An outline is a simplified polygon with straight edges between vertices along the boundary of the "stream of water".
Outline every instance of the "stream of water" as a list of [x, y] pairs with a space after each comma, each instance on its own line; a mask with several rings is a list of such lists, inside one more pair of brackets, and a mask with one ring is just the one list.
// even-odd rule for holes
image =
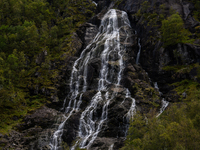
[[141, 50], [140, 38], [138, 38], [138, 45], [139, 49], [137, 54], [136, 63], [137, 65], [139, 62], [139, 61]]
[[[52, 150], [58, 150], [61, 146], [62, 140], [61, 138], [63, 133], [64, 125], [74, 112], [79, 111], [80, 106], [82, 102], [82, 97], [83, 93], [87, 91], [88, 85], [88, 65], [91, 60], [95, 58], [101, 58], [101, 67], [99, 75], [98, 86], [97, 93], [93, 96], [88, 106], [82, 111], [81, 116], [79, 122], [79, 128], [78, 135], [79, 139], [76, 143], [70, 150], [73, 150], [78, 144], [80, 148], [84, 148], [88, 149], [92, 144], [97, 137], [99, 133], [102, 129], [103, 123], [107, 120], [108, 112], [108, 107], [111, 100], [113, 100], [118, 93], [115, 91], [110, 92], [108, 85], [114, 85], [116, 88], [121, 85], [121, 81], [123, 73], [125, 66], [123, 58], [127, 48], [121, 46], [120, 41], [120, 31], [122, 27], [126, 27], [130, 28], [130, 24], [126, 12], [110, 9], [104, 16], [101, 22], [98, 33], [94, 39], [83, 51], [80, 56], [75, 62], [71, 73], [70, 84], [70, 99], [66, 108], [66, 99], [63, 106], [63, 110], [65, 110], [65, 119], [62, 124], [59, 125], [58, 130], [54, 134], [50, 145]], [[132, 99], [132, 104], [127, 114], [127, 118], [132, 118], [135, 112], [135, 99], [130, 96], [130, 92], [126, 89], [127, 92], [126, 97]], [[102, 109], [100, 117], [94, 115], [98, 105], [103, 103]], [[99, 45], [103, 43], [104, 48], [101, 50], [98, 49]], [[111, 64], [118, 64], [118, 69], [114, 69], [114, 65], [109, 66]], [[116, 54], [114, 58], [111, 58], [111, 52]], [[128, 39], [128, 32], [125, 32], [127, 37], [124, 42]], [[114, 147], [111, 145], [110, 150]], [[120, 20], [117, 18], [120, 17]]]
[[[170, 103], [163, 98], [161, 102], [161, 106], [160, 111], [156, 117], [158, 117], [162, 114], [169, 104]], [[158, 90], [161, 97], [162, 94], [159, 90], [159, 88], [157, 82], [154, 83], [154, 88]]]

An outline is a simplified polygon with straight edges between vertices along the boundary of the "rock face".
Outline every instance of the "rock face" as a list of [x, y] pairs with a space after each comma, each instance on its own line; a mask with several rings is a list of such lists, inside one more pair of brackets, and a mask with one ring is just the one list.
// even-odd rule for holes
[[[125, 11], [129, 14], [131, 22], [131, 26], [134, 27], [137, 32], [141, 42], [140, 42], [142, 49], [141, 48], [140, 63], [141, 67], [147, 72], [152, 81], [157, 82], [161, 91], [167, 99], [171, 99], [171, 102], [177, 101], [178, 97], [172, 87], [168, 86], [170, 84], [183, 79], [193, 79], [187, 74], [182, 73], [178, 75], [174, 75], [174, 71], [167, 71], [162, 69], [166, 66], [185, 65], [190, 65], [195, 63], [199, 63], [199, 46], [191, 44], [179, 44], [163, 48], [163, 43], [159, 41], [156, 37], [161, 37], [160, 33], [158, 29], [161, 25], [159, 22], [157, 27], [150, 25], [147, 26], [149, 20], [142, 15], [138, 17], [135, 13], [142, 8], [141, 4], [145, 1], [131, 1], [127, 0], [118, 5], [118, 8]], [[172, 9], [176, 12], [178, 12], [184, 21], [185, 25], [185, 28], [189, 29], [194, 35], [195, 31], [195, 27], [199, 26], [200, 22], [199, 22], [192, 17], [192, 12], [195, 6], [187, 1], [171, 0], [149, 0], [149, 6], [144, 13], [148, 14], [157, 13], [157, 15], [162, 14], [166, 16], [170, 16], [170, 11]], [[194, 42], [200, 44], [198, 39]], [[152, 40], [151, 37], [155, 37]], [[163, 7], [163, 9], [160, 8]]]
[[64, 119], [61, 113], [53, 109], [44, 106], [34, 112], [30, 115], [26, 116], [23, 120], [24, 123], [17, 126], [15, 132], [14, 130], [9, 133], [9, 135], [5, 135], [1, 137], [0, 142], [2, 144], [7, 145], [3, 148], [6, 150], [8, 149], [25, 150], [34, 150], [38, 149], [49, 150], [50, 148], [49, 144], [50, 142], [51, 136], [55, 131], [58, 127], [58, 126], [63, 120]]
[[[123, 141], [127, 134], [129, 120], [132, 118], [136, 110], [147, 113], [153, 108], [159, 110], [159, 106], [161, 103], [161, 99], [159, 96], [159, 92], [153, 87], [152, 87], [147, 73], [139, 66], [135, 64], [135, 60], [136, 54], [134, 50], [138, 48], [138, 46], [134, 47], [137, 43], [137, 36], [132, 29], [126, 12], [113, 9], [109, 9], [105, 15], [100, 18], [101, 22], [98, 33], [96, 31], [96, 26], [89, 24], [83, 25], [78, 32], [80, 33], [82, 39], [88, 44], [74, 63], [71, 70], [71, 76], [69, 82], [69, 92], [64, 104], [64, 110], [66, 114], [66, 118], [62, 124], [60, 124], [59, 129], [54, 133], [51, 145], [53, 150], [63, 146], [61, 141], [65, 142], [73, 149], [77, 147], [89, 149], [107, 149], [112, 148], [117, 149], [123, 145]], [[96, 36], [92, 39], [92, 38], [95, 32]], [[138, 97], [135, 101], [134, 97]], [[73, 141], [77, 141], [75, 145]]]
[[[124, 0], [119, 4], [112, 1], [96, 0], [97, 6], [96, 15], [80, 27], [74, 35], [72, 45], [76, 55], [67, 59], [60, 63], [69, 64], [62, 69], [62, 73], [58, 87], [59, 91], [53, 92], [52, 102], [47, 106], [58, 109], [62, 109], [62, 113], [47, 107], [43, 107], [24, 118], [24, 123], [16, 127], [17, 131], [13, 131], [8, 135], [0, 135], [0, 145], [5, 145], [4, 149], [41, 149], [46, 150], [51, 149], [56, 150], [65, 149], [66, 144], [73, 149], [77, 147], [84, 148], [91, 150], [99, 150], [103, 149], [116, 150], [123, 146], [123, 142], [126, 137], [130, 119], [134, 116], [137, 110], [144, 114], [154, 110], [158, 113], [161, 107], [163, 98], [170, 102], [178, 102], [180, 97], [169, 84], [184, 79], [190, 79], [200, 81], [200, 79], [196, 78], [197, 68], [193, 68], [189, 73], [175, 73], [172, 71], [163, 70], [164, 67], [170, 65], [189, 65], [200, 61], [200, 46], [191, 44], [179, 44], [163, 48], [163, 43], [156, 39], [151, 38], [155, 36], [159, 36], [158, 27], [148, 26], [144, 26], [148, 23], [143, 16], [139, 17], [135, 15], [142, 6], [143, 1], [139, 0]], [[146, 11], [150, 13], [157, 12], [159, 14], [161, 5], [165, 6], [164, 12], [166, 16], [168, 15], [171, 7], [180, 14], [185, 22], [185, 27], [193, 31], [196, 26], [200, 24], [192, 16], [193, 5], [185, 1], [173, 0], [149, 0], [150, 6]], [[40, 63], [45, 59], [45, 52], [38, 56], [36, 63]], [[141, 51], [139, 64], [136, 64], [137, 54], [141, 45]], [[44, 93], [49, 94], [53, 91], [44, 90]], [[42, 92], [36, 90], [34, 94]], [[186, 97], [185, 92], [182, 97]], [[112, 9], [114, 7], [120, 10]], [[200, 42], [196, 40], [197, 45]]]
[[[179, 100], [179, 96], [168, 84], [177, 81], [172, 79], [172, 72], [164, 71], [162, 67], [175, 64], [187, 65], [192, 63], [199, 62], [199, 47], [189, 44], [179, 44], [172, 47], [163, 48], [160, 41], [153, 41], [149, 40], [151, 30], [159, 35], [157, 28], [152, 27], [144, 28], [144, 17], [137, 18], [133, 15], [141, 8], [142, 1], [131, 1], [127, 0], [122, 2], [117, 7], [113, 2], [97, 1], [98, 5], [98, 14], [91, 19], [89, 24], [84, 25], [81, 30], [83, 33], [79, 31], [82, 41], [85, 41], [84, 49], [88, 43], [89, 45], [83, 52], [74, 66], [78, 71], [71, 69], [73, 76], [70, 85], [75, 90], [69, 91], [76, 98], [69, 97], [66, 101], [66, 112], [71, 115], [63, 128], [64, 131], [62, 137], [63, 141], [73, 148], [77, 146], [89, 149], [118, 149], [123, 145], [123, 141], [126, 134], [130, 117], [136, 110], [146, 114], [154, 108], [158, 113], [161, 106], [161, 97], [159, 89], [154, 87], [154, 82], [157, 82], [161, 91], [166, 99], [171, 102], [175, 102]], [[123, 65], [120, 64], [120, 56], [117, 51], [110, 51], [109, 54], [105, 53], [107, 39], [102, 35], [106, 27], [99, 23], [105, 20], [110, 20], [109, 15], [105, 18], [106, 15], [113, 6], [118, 8], [127, 12], [131, 22], [124, 26], [122, 22], [128, 21], [121, 11], [116, 11], [116, 15], [118, 20], [119, 30], [119, 40], [116, 36], [114, 40], [119, 41], [120, 49], [126, 48], [125, 53], [121, 53]], [[155, 10], [150, 6], [148, 12], [160, 12], [159, 7], [164, 4], [166, 16], [168, 14], [171, 7], [180, 14], [185, 21], [186, 27], [193, 28], [199, 24], [191, 15], [192, 6], [190, 3], [177, 1], [162, 1], [149, 1], [150, 5], [155, 6]], [[138, 41], [140, 37], [141, 51], [139, 65], [135, 64], [136, 59], [139, 48]], [[107, 28], [106, 32], [110, 30], [112, 33], [114, 27], [110, 24]], [[114, 42], [109, 44], [108, 48], [115, 49], [114, 44], [119, 44]], [[98, 41], [92, 39], [97, 32]], [[102, 59], [101, 53], [107, 55], [106, 59]], [[187, 78], [187, 75], [180, 75], [180, 78]], [[96, 30], [99, 25], [100, 36]], [[81, 99], [81, 105], [71, 105], [80, 102]], [[105, 70], [102, 70], [104, 63], [106, 63]], [[78, 141], [74, 146], [72, 141]], [[107, 25], [111, 22], [114, 24], [114, 20], [111, 20]], [[108, 68], [108, 72], [104, 71]], [[105, 85], [106, 90], [103, 89]], [[137, 31], [136, 33], [133, 28]]]

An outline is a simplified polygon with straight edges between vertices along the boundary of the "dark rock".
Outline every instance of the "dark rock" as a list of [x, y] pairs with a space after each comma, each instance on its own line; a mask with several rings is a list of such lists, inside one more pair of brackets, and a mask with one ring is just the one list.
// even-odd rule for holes
[[72, 143], [76, 138], [78, 134], [79, 124], [80, 115], [82, 114], [78, 113], [74, 113], [69, 119], [65, 125], [64, 127], [64, 131], [62, 137], [63, 141], [64, 141], [70, 146], [72, 146], [73, 143]]
[[114, 149], [118, 149], [122, 147], [123, 145], [123, 143], [124, 139], [122, 138], [108, 138], [104, 137], [104, 138], [97, 137], [93, 144], [92, 145], [89, 149], [90, 150], [99, 150], [112, 148]]
[[0, 144], [5, 150], [9, 149], [30, 150], [41, 149], [45, 150], [49, 150], [51, 149], [49, 145], [51, 137], [51, 136], [55, 131], [60, 123], [63, 121], [63, 117], [60, 112], [57, 111], [53, 109], [44, 106], [39, 109], [35, 111], [30, 115], [26, 116], [23, 121], [25, 122], [16, 126], [17, 131], [12, 130], [8, 135], [3, 136], [3, 138], [0, 138]]
[[166, 96], [166, 100], [170, 102], [176, 102], [181, 101], [179, 99], [180, 97], [177, 92], [172, 90], [171, 92], [170, 90]]
[[[84, 45], [83, 46], [84, 48], [93, 40], [96, 35], [98, 31], [98, 29], [96, 25], [89, 23], [85, 23], [85, 24], [81, 26], [77, 32], [77, 33], [80, 38], [82, 42], [83, 40]], [[79, 53], [78, 53], [79, 55], [81, 54]]]
[[27, 128], [34, 127], [35, 125], [40, 126], [43, 128], [48, 128], [46, 127], [52, 126], [53, 122], [54, 124], [55, 118], [56, 118], [58, 114], [55, 110], [48, 108], [44, 106], [44, 107], [41, 108], [36, 111], [32, 114], [25, 117], [23, 120], [25, 122], [22, 126], [22, 129], [20, 130]]
[[80, 55], [81, 53], [82, 48], [83, 44], [82, 40], [81, 40], [77, 34], [78, 33], [73, 33], [71, 46], [75, 52], [75, 55]]
[[9, 143], [9, 141], [7, 139], [0, 137], [0, 147], [3, 147]]

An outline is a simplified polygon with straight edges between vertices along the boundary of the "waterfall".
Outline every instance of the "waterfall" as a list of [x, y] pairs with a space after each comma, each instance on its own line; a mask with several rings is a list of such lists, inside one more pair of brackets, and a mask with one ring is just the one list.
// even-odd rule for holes
[[[66, 102], [66, 98], [64, 102], [63, 110], [65, 110], [66, 118], [54, 134], [50, 145], [52, 150], [58, 150], [61, 145], [62, 140], [61, 137], [63, 133], [64, 125], [74, 112], [79, 111], [82, 101], [82, 96], [87, 90], [89, 85], [88, 80], [89, 64], [91, 60], [95, 59], [100, 58], [101, 64], [97, 86], [96, 93], [92, 98], [88, 105], [81, 113], [79, 121], [79, 128], [78, 135], [79, 141], [78, 139], [76, 143], [71, 149], [73, 150], [78, 144], [80, 148], [89, 148], [97, 137], [103, 126], [108, 117], [108, 108], [111, 101], [117, 96], [118, 92], [117, 90], [111, 90], [110, 86], [115, 89], [121, 86], [121, 81], [123, 73], [125, 67], [124, 56], [126, 52], [126, 47], [122, 45], [122, 44], [127, 42], [129, 34], [126, 30], [131, 28], [126, 12], [110, 9], [104, 16], [99, 27], [99, 31], [96, 36], [93, 40], [82, 52], [79, 58], [75, 62], [71, 73], [70, 82], [69, 104], [65, 108]], [[132, 99], [132, 104], [127, 114], [127, 118], [132, 118], [135, 111], [135, 99], [131, 97], [130, 92], [125, 88], [122, 89], [126, 92], [126, 98]], [[101, 115], [95, 117], [95, 113], [99, 105], [102, 105]], [[125, 37], [127, 37], [123, 40], [120, 39], [120, 32], [121, 30], [125, 31]], [[103, 45], [102, 49], [98, 48]], [[114, 53], [116, 55], [110, 55]]]
[[[170, 103], [163, 98], [161, 102], [162, 103], [161, 106], [160, 111], [158, 115], [155, 117], [159, 117], [163, 112], [166, 108], [168, 105]], [[161, 97], [162, 94], [159, 90], [159, 88], [157, 82], [154, 83], [154, 88], [157, 89]]]
[[139, 50], [137, 54], [136, 63], [137, 65], [139, 62], [139, 61], [141, 50], [140, 38], [139, 37], [138, 42]]
[[108, 150], [113, 150], [114, 144], [112, 144], [109, 148]]
[[159, 117], [163, 112], [165, 110], [169, 103], [168, 101], [165, 101], [164, 97], [162, 100], [162, 103], [159, 114], [155, 117]]
[[94, 3], [97, 7], [97, 3], [94, 1], [91, 2]]

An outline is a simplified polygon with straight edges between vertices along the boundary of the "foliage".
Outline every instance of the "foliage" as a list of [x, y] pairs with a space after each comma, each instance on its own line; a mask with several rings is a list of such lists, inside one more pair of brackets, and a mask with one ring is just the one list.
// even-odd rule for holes
[[[160, 5], [159, 8], [155, 8], [159, 6], [155, 5], [152, 6], [149, 1], [144, 1], [141, 5], [139, 11], [138, 9], [137, 13], [133, 14], [133, 18], [134, 17], [139, 21], [140, 19], [140, 24], [146, 29], [147, 29], [148, 34], [149, 38], [148, 37], [150, 43], [154, 44], [159, 40], [160, 36], [161, 35], [157, 34], [159, 32], [153, 32], [152, 29], [160, 28], [161, 24], [161, 22], [166, 16], [164, 9], [165, 9], [165, 5]], [[152, 12], [152, 7], [155, 11]], [[150, 29], [152, 30], [149, 30]]]
[[[164, 44], [164, 48], [170, 45], [174, 45], [178, 43], [193, 43], [194, 39], [190, 39], [191, 34], [192, 35], [189, 31], [184, 28], [184, 23], [182, 19], [178, 13], [172, 8], [170, 8], [165, 4], [160, 5], [156, 5], [155, 3], [150, 4], [150, 2], [148, 1], [144, 1], [141, 5], [139, 10], [134, 14], [132, 15], [140, 24], [148, 33], [149, 39], [148, 37], [148, 42], [154, 44], [159, 40], [160, 40], [165, 43]], [[196, 34], [199, 38], [199, 30], [198, 26], [196, 30]], [[196, 8], [198, 8], [198, 2], [193, 3], [195, 4]], [[157, 32], [160, 30], [162, 32]]]
[[[12, 118], [16, 115], [19, 118], [30, 110], [31, 110], [47, 103], [50, 96], [48, 97], [42, 93], [37, 94], [33, 94], [32, 90], [39, 89], [37, 90], [48, 89], [52, 93], [57, 91], [56, 85], [59, 74], [59, 69], [62, 67], [60, 62], [68, 56], [73, 55], [74, 51], [71, 47], [72, 36], [79, 26], [92, 16], [95, 6], [92, 1], [84, 0], [65, 0], [67, 1], [59, 0], [55, 1], [47, 0], [1, 0], [0, 3], [0, 60], [0, 116], [1, 114], [0, 128], [5, 128], [15, 122]], [[19, 108], [23, 110], [18, 113], [17, 111]], [[53, 63], [55, 67], [51, 67]]]
[[146, 150], [146, 149], [150, 150], [161, 149], [159, 150], [170, 149], [176, 149], [174, 150], [181, 149], [199, 149], [200, 147], [199, 140], [200, 142], [200, 129], [198, 125], [199, 121], [199, 117], [200, 113], [196, 111], [200, 108], [200, 101], [192, 102], [188, 104], [183, 104], [179, 107], [178, 105], [173, 105], [167, 110], [158, 118], [147, 118], [141, 115], [137, 115], [131, 123], [130, 125], [129, 132], [125, 145], [121, 150]]
[[195, 7], [193, 13], [194, 18], [198, 20], [199, 22], [200, 20], [200, 11], [199, 13], [200, 7], [200, 0], [190, 0], [188, 1], [193, 3]]
[[176, 14], [172, 14], [171, 16], [164, 20], [162, 22], [161, 30], [162, 34], [162, 38], [161, 39], [163, 43], [164, 41], [164, 47], [171, 45], [174, 45], [178, 43], [190, 43], [189, 36], [192, 34], [189, 31], [184, 28], [184, 23], [182, 19], [178, 13], [174, 13]]
[[200, 129], [199, 125], [200, 113], [199, 111], [200, 107], [200, 84], [196, 80], [200, 75], [200, 68], [198, 62], [197, 64], [193, 64], [185, 66], [186, 65], [180, 66], [168, 66], [163, 69], [167, 71], [172, 71], [176, 74], [181, 74], [179, 73], [187, 74], [191, 72], [191, 70], [197, 70], [193, 73], [194, 79], [185, 79], [175, 83], [171, 84], [171, 85], [180, 97], [180, 102], [175, 103], [171, 103], [165, 111], [157, 118], [151, 114], [142, 115], [138, 113], [133, 119], [130, 125], [127, 138], [125, 142], [125, 146], [121, 150], [147, 150], [145, 149], [152, 150], [158, 149], [162, 150], [167, 149], [173, 150], [182, 149], [180, 150], [200, 149]]
[[112, 0], [114, 3], [114, 8], [116, 8], [124, 1], [122, 0]]
[[[180, 96], [179, 101], [181, 102], [174, 103], [169, 105], [167, 109], [157, 118], [155, 116], [157, 115], [145, 114], [136, 114], [130, 124], [127, 138], [124, 146], [121, 150], [158, 150], [156, 149], [163, 150], [167, 149], [172, 150], [181, 150], [200, 149], [200, 129], [199, 125], [200, 113], [198, 110], [200, 109], [200, 86], [199, 82], [200, 74], [199, 64], [191, 64], [189, 65], [183, 65], [167, 66], [162, 69], [166, 71], [169, 71], [173, 74], [172, 79], [176, 79], [176, 83], [171, 84], [174, 90]], [[164, 47], [175, 45], [179, 43], [191, 43], [194, 41], [190, 39], [191, 34], [188, 30], [184, 28], [184, 23], [180, 15], [173, 10], [174, 9], [165, 8], [165, 5], [160, 5], [160, 11], [153, 11], [148, 8], [149, 4], [147, 0], [146, 2], [142, 4], [146, 6], [144, 7], [142, 6], [137, 13], [132, 16], [148, 31], [149, 27], [153, 30], [155, 28], [160, 29], [161, 33], [161, 41], [164, 42]], [[199, 11], [200, 5], [199, 0], [190, 0], [195, 6], [195, 10], [192, 12], [194, 17], [198, 20]], [[195, 27], [197, 38], [199, 37], [199, 26]], [[183, 80], [181, 75], [185, 75]]]

